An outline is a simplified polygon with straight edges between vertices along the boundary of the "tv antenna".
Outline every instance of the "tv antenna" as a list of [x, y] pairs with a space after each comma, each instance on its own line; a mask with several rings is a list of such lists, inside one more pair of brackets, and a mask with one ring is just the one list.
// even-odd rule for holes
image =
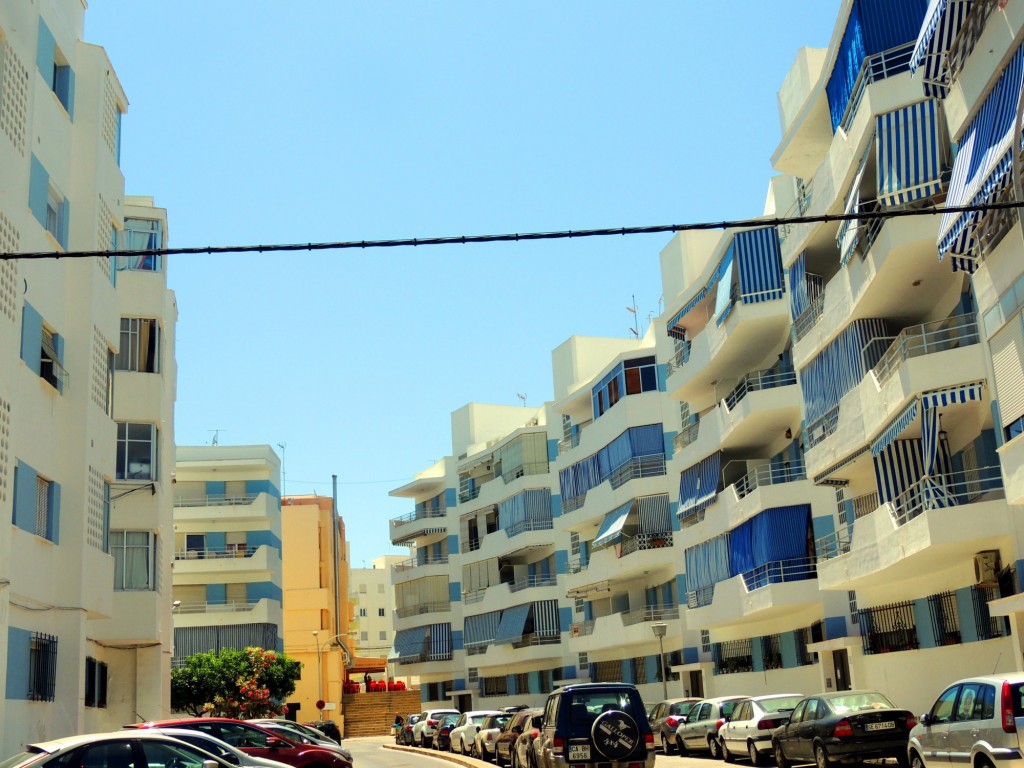
[[207, 431], [214, 433], [211, 441], [211, 445], [215, 446], [219, 445], [219, 433], [228, 430], [224, 429], [211, 429]]
[[521, 393], [517, 393], [517, 398], [521, 400], [524, 408], [527, 404], [527, 394]]
[[629, 329], [630, 333], [638, 339], [640, 338], [639, 329], [638, 312], [635, 299], [635, 294], [631, 296], [632, 300], [632, 304], [625, 309], [633, 315], [633, 327]]

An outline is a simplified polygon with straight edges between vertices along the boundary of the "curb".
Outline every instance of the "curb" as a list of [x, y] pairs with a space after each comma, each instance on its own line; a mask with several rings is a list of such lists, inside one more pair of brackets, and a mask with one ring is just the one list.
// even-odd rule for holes
[[382, 749], [404, 752], [411, 752], [422, 755], [439, 759], [459, 765], [475, 768], [479, 768], [481, 761], [475, 758], [455, 754], [432, 749], [427, 750], [417, 747], [392, 744], [384, 744]]

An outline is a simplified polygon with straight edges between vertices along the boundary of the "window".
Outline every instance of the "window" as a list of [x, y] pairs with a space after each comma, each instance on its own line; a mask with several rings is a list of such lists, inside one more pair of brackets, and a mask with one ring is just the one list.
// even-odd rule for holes
[[107, 664], [87, 656], [85, 662], [85, 706], [103, 708], [107, 707]]
[[63, 346], [58, 335], [43, 325], [41, 338], [40, 359], [40, 377], [62, 392], [66, 383], [67, 375], [62, 363], [62, 354], [57, 349]]
[[68, 115], [69, 119], [73, 119], [74, 106], [75, 76], [64, 53], [58, 46], [52, 33], [44, 21], [40, 17], [38, 34], [37, 65], [40, 74], [47, 83]]
[[157, 439], [158, 431], [155, 425], [143, 423], [117, 422], [117, 456], [116, 479], [123, 480], [156, 480]]
[[378, 584], [378, 590], [377, 590], [379, 594], [384, 594], [385, 592], [385, 585], [383, 584]]
[[70, 204], [58, 187], [52, 181], [47, 171], [33, 153], [31, 160], [29, 194], [29, 205], [34, 217], [54, 238], [61, 247], [66, 249], [68, 244], [67, 237], [69, 226]]
[[365, 608], [359, 608], [359, 618], [363, 618], [367, 617], [367, 609]]
[[55, 701], [55, 696], [57, 642], [57, 637], [38, 633], [33, 633], [30, 642], [29, 669], [29, 686], [28, 699], [34, 701]]
[[113, 418], [114, 386], [115, 354], [108, 350], [107, 355], [107, 362], [105, 376], [105, 386], [103, 410], [108, 417]]
[[157, 320], [144, 318], [120, 318], [120, 345], [115, 364], [116, 370], [149, 373], [159, 373], [159, 326]]
[[368, 633], [367, 631], [363, 631], [361, 632], [360, 633], [360, 641], [365, 642], [369, 641], [368, 640]]
[[379, 631], [379, 641], [386, 641], [387, 639], [387, 632], [385, 631]]
[[363, 584], [359, 584], [359, 588], [358, 590], [360, 594], [366, 594], [367, 592], [367, 586], [364, 582]]
[[52, 485], [51, 481], [37, 475], [36, 482], [35, 525], [35, 534], [46, 538], [49, 530], [50, 512], [50, 508], [52, 501]]
[[385, 608], [381, 607], [382, 608], [378, 608], [378, 617], [385, 617], [386, 613], [386, 612]]
[[60, 484], [39, 475], [36, 470], [19, 459], [15, 465], [14, 478], [14, 493], [12, 522], [23, 531], [45, 538], [55, 543], [59, 543]]
[[[162, 222], [158, 220], [131, 218], [126, 218], [124, 224], [124, 231], [121, 250], [132, 251], [158, 250], [164, 247], [163, 239]], [[162, 256], [157, 254], [116, 256], [116, 270], [148, 271], [162, 272]]]
[[146, 591], [154, 589], [153, 572], [154, 568], [155, 534], [148, 531], [138, 531], [112, 530], [110, 534], [110, 550], [115, 562], [114, 579], [114, 590], [119, 591]]

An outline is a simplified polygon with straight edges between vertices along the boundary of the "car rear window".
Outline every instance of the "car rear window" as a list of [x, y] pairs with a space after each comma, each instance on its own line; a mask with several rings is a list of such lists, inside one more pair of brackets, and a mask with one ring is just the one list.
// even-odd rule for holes
[[733, 712], [740, 702], [740, 700], [733, 700], [729, 701], [722, 702], [721, 708], [722, 716], [728, 718], [732, 716]]
[[603, 712], [616, 710], [625, 712], [635, 719], [645, 719], [645, 714], [641, 708], [636, 708], [628, 691], [578, 691], [573, 693], [571, 705], [571, 719], [574, 725], [585, 725], [594, 721], [598, 715]]

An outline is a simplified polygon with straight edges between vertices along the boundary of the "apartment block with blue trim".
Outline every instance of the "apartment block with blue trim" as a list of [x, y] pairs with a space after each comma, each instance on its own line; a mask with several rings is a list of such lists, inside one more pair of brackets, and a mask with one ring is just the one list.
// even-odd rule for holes
[[[6, 755], [21, 750], [27, 734], [41, 741], [73, 733], [112, 730], [142, 714], [166, 712], [169, 704], [170, 570], [160, 551], [171, 524], [170, 483], [175, 390], [174, 335], [176, 308], [163, 269], [150, 271], [143, 280], [118, 280], [122, 268], [116, 256], [82, 259], [0, 260], [0, 501], [8, 516], [0, 532], [0, 745]], [[148, 198], [127, 198], [119, 160], [122, 116], [129, 102], [103, 49], [83, 41], [84, 3], [4, 3], [0, 13], [0, 255], [22, 252], [116, 251], [136, 218], [162, 227], [156, 247], [166, 246], [166, 214]], [[121, 324], [124, 317], [147, 318], [150, 363], [139, 369]], [[128, 424], [149, 427], [145, 437], [122, 429]]]
[[269, 445], [238, 446], [177, 447], [174, 492], [174, 656], [173, 663], [179, 663], [191, 654], [252, 646], [283, 651], [281, 538], [280, 459]]

